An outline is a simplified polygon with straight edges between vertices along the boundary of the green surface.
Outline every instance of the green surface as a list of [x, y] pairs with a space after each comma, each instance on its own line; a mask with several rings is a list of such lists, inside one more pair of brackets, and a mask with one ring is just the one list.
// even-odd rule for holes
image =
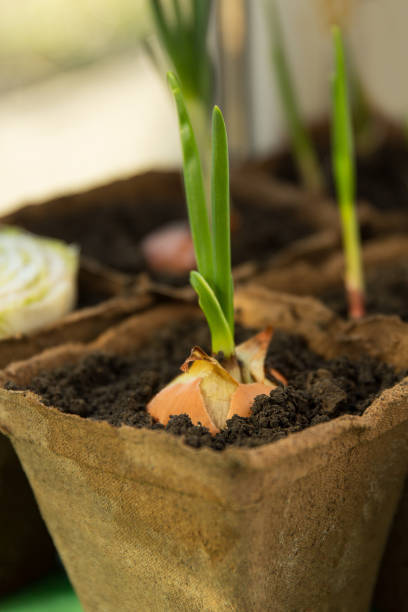
[[0, 602], [0, 612], [82, 612], [82, 608], [66, 576], [62, 573], [54, 574], [39, 582]]
[[[39, 582], [6, 599], [0, 601], [0, 612], [84, 612], [66, 576], [62, 573], [54, 574]], [[376, 609], [372, 608], [372, 612], [380, 612]]]

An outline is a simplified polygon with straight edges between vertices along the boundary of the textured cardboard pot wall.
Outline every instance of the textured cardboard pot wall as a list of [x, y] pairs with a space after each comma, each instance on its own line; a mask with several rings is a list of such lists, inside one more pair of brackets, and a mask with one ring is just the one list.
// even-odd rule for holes
[[405, 483], [404, 491], [395, 517], [381, 567], [376, 587], [374, 601], [379, 610], [383, 610], [387, 612], [403, 612], [408, 609], [408, 478]]
[[[11, 438], [37, 496], [38, 502], [85, 610], [89, 612], [180, 611], [206, 610], [256, 612], [297, 610], [366, 612], [389, 526], [401, 489], [407, 463], [408, 391], [405, 383], [385, 392], [361, 417], [346, 416], [257, 449], [229, 449], [221, 454], [207, 449], [195, 450], [184, 445], [181, 440], [162, 432], [121, 428], [68, 415], [42, 405], [34, 394], [0, 390], [0, 421], [2, 430]], [[358, 351], [358, 342], [329, 311], [314, 301], [253, 290], [236, 298], [242, 321], [255, 325], [271, 322], [306, 335], [314, 348], [331, 355], [338, 353], [337, 336], [352, 351]], [[8, 369], [1, 378], [27, 382], [38, 370], [73, 361], [96, 347], [123, 353], [143, 345], [154, 329], [168, 321], [194, 315], [193, 308], [166, 305], [128, 320], [90, 346], [66, 345]]]
[[[292, 293], [299, 295], [321, 295], [329, 290], [342, 285], [344, 276], [344, 260], [343, 253], [341, 249], [331, 252], [325, 257], [317, 251], [311, 251], [302, 260], [285, 262], [278, 266], [273, 263], [266, 269], [254, 275], [251, 281], [270, 289]], [[366, 242], [363, 246], [364, 267], [367, 271], [384, 268], [408, 259], [408, 241], [406, 236], [396, 234], [392, 236]]]
[[[55, 557], [55, 551], [42, 520], [25, 475], [22, 470], [18, 459], [8, 439], [0, 434], [0, 594], [7, 592], [38, 576], [49, 569]], [[69, 341], [90, 341], [111, 325], [117, 323], [131, 314], [149, 305], [151, 300], [140, 292], [133, 295], [126, 295], [126, 288], [119, 275], [100, 270], [94, 264], [83, 262], [80, 273], [80, 284], [85, 285], [86, 293], [90, 294], [95, 293], [111, 297], [98, 305], [78, 310], [60, 320], [32, 334], [15, 336], [7, 339], [0, 340], [0, 367], [4, 367], [11, 362], [30, 357], [42, 350]]]
[[[408, 481], [401, 502], [390, 537], [378, 579], [375, 601], [379, 609], [391, 612], [399, 612], [408, 608]], [[279, 267], [271, 266], [253, 278], [256, 282], [272, 289], [286, 291], [302, 295], [319, 295], [341, 284], [344, 270], [344, 262], [342, 253], [338, 252], [319, 262], [313, 257]], [[396, 235], [390, 237], [367, 242], [363, 250], [365, 270], [377, 270], [408, 259], [408, 241], [406, 236]], [[408, 368], [408, 346], [393, 345], [396, 336], [392, 336], [388, 359], [401, 368]], [[372, 354], [376, 352], [375, 342], [369, 348]], [[400, 323], [396, 325], [408, 328], [408, 324]], [[364, 328], [360, 325], [360, 335]], [[385, 342], [384, 336], [381, 343]]]
[[[382, 561], [375, 590], [374, 603], [379, 611], [390, 612], [405, 612], [408, 608], [408, 477], [407, 477], [400, 502], [393, 521], [385, 552]], [[408, 324], [403, 322], [397, 317], [388, 317], [387, 328], [383, 328], [381, 335], [382, 339], [381, 346], [377, 346], [373, 332], [376, 325], [376, 320], [387, 320], [387, 317], [373, 317], [357, 325], [351, 322], [346, 325], [342, 340], [343, 344], [348, 344], [348, 337], [357, 337], [363, 346], [374, 355], [383, 358], [401, 368], [408, 368], [408, 344], [406, 340]], [[408, 461], [405, 472], [408, 473]]]
[[[404, 210], [396, 210], [391, 208], [384, 211], [377, 208], [367, 200], [359, 200], [359, 215], [361, 226], [371, 238], [384, 236], [391, 233], [408, 231], [408, 218]], [[279, 178], [279, 170], [287, 164], [288, 157], [290, 158], [291, 145], [290, 141], [273, 154], [245, 162], [242, 167], [242, 174], [246, 176], [252, 174], [254, 178], [262, 180], [267, 191], [268, 184], [272, 186], [278, 181], [283, 187], [297, 185], [292, 182], [288, 182]], [[378, 139], [378, 146], [403, 147], [406, 138], [404, 132], [399, 125], [381, 116], [376, 116], [376, 127]], [[309, 127], [320, 149], [329, 153], [328, 158], [330, 164], [330, 124], [325, 120]], [[330, 207], [336, 209], [336, 205], [331, 201]]]

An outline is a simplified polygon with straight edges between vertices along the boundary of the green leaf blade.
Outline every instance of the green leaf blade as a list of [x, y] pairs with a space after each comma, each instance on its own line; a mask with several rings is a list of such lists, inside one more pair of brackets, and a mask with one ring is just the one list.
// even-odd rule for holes
[[172, 33], [168, 23], [165, 16], [162, 5], [160, 0], [150, 0], [151, 12], [160, 38], [165, 49], [169, 56], [172, 56], [173, 52], [174, 43]]
[[187, 202], [188, 213], [198, 270], [212, 287], [214, 282], [214, 269], [213, 252], [209, 221], [206, 204], [205, 192], [200, 158], [194, 134], [178, 81], [173, 73], [168, 73], [168, 79], [176, 104], [179, 122], [183, 157], [184, 182]]
[[233, 282], [231, 267], [230, 211], [229, 170], [228, 144], [225, 123], [219, 107], [214, 107], [212, 125], [212, 162], [211, 185], [212, 219], [212, 231], [214, 262], [214, 290], [225, 317], [230, 327], [232, 335], [234, 334]]
[[333, 148], [333, 166], [340, 205], [355, 200], [355, 186], [356, 180], [354, 162], [354, 147], [352, 133], [351, 117], [344, 50], [341, 33], [339, 28], [335, 26], [333, 29], [333, 34], [335, 61], [335, 69], [332, 86], [333, 110], [332, 132]]
[[190, 274], [190, 282], [197, 294], [199, 299], [199, 304], [207, 320], [210, 329], [212, 342], [212, 352], [215, 354], [222, 352], [226, 358], [232, 356], [235, 349], [233, 336], [231, 332], [230, 326], [225, 317], [221, 307], [213, 290], [200, 273], [193, 270]]
[[212, 4], [211, 0], [190, 0], [191, 7], [186, 3], [176, 0], [150, 0], [151, 11], [158, 36], [169, 59], [182, 84], [183, 92], [189, 99], [193, 99], [203, 104], [210, 104], [213, 87], [213, 68], [211, 58], [207, 48], [207, 38], [211, 8]]
[[351, 318], [359, 318], [364, 315], [364, 277], [361, 250], [360, 232], [355, 200], [356, 186], [356, 177], [351, 115], [344, 48], [340, 28], [333, 26], [333, 40], [335, 68], [332, 83], [332, 153], [333, 171], [341, 217], [345, 262], [345, 282], [349, 308], [349, 314]]

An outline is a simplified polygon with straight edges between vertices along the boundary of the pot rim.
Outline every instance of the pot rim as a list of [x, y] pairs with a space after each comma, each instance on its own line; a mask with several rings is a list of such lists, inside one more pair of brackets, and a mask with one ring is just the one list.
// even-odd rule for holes
[[[163, 450], [176, 446], [183, 448], [182, 455], [186, 457], [206, 457], [209, 463], [233, 470], [238, 467], [253, 471], [277, 469], [302, 453], [316, 454], [321, 461], [325, 460], [323, 449], [329, 448], [332, 443], [340, 438], [348, 439], [351, 448], [359, 444], [362, 439], [367, 443], [408, 420], [408, 376], [392, 388], [384, 390], [366, 410], [363, 415], [345, 415], [324, 423], [318, 424], [274, 442], [257, 447], [228, 447], [221, 452], [208, 448], [195, 449], [185, 444], [183, 438], [159, 430], [139, 429], [126, 425], [116, 427], [104, 421], [97, 421], [62, 412], [54, 406], [50, 407], [42, 403], [39, 396], [29, 391], [13, 391], [0, 388], [0, 429], [11, 438], [21, 435], [17, 430], [25, 431], [24, 437], [31, 439], [28, 427], [23, 423], [24, 401], [25, 396], [35, 405], [40, 415], [53, 419], [56, 424], [65, 428], [68, 437], [79, 428], [84, 431], [97, 429], [102, 436], [116, 432], [116, 436], [136, 445], [148, 447], [151, 443]], [[0, 384], [4, 385], [7, 380], [16, 380], [18, 373], [28, 367], [29, 379], [53, 360], [54, 368], [60, 363], [66, 363], [98, 349], [118, 353], [122, 336], [126, 339], [128, 326], [133, 329], [140, 346], [163, 321], [168, 321], [177, 312], [181, 318], [201, 316], [199, 309], [188, 304], [173, 303], [160, 305], [143, 313], [137, 314], [102, 334], [98, 340], [87, 344], [73, 343], [50, 349], [29, 360], [14, 363], [0, 373]], [[5, 405], [11, 403], [20, 409], [22, 422], [14, 433], [13, 428], [2, 422], [1, 411], [7, 412]], [[289, 303], [297, 303], [302, 307], [305, 303], [318, 304], [309, 298], [296, 299], [291, 296], [285, 296]], [[258, 294], [265, 299], [271, 299], [272, 293], [254, 288], [253, 293], [249, 293], [249, 300]], [[345, 326], [339, 319], [333, 319], [338, 326], [334, 333], [341, 336]], [[331, 317], [330, 312], [321, 305], [316, 313], [325, 312]], [[404, 331], [408, 337], [408, 325], [404, 324]], [[146, 321], [150, 321], [150, 328], [146, 329]], [[133, 342], [132, 346], [137, 350], [138, 345]], [[47, 444], [41, 438], [39, 444]], [[312, 321], [311, 328], [317, 323]]]

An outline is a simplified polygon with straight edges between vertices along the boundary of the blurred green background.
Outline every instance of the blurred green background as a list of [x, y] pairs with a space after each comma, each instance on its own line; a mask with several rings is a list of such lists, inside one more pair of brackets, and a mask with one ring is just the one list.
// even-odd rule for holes
[[31, 586], [12, 596], [0, 601], [0, 612], [82, 612], [82, 608], [67, 578], [64, 573], [61, 572], [52, 574], [45, 579]]

